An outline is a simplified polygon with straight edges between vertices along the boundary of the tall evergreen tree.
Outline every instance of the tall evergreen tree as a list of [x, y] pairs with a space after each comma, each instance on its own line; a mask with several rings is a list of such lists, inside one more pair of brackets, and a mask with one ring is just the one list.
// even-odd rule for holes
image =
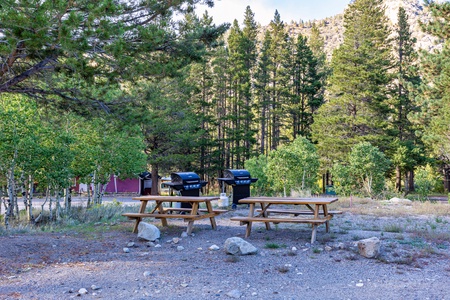
[[243, 115], [245, 116], [243, 125], [244, 135], [244, 158], [245, 160], [249, 159], [253, 152], [256, 141], [255, 137], [256, 133], [254, 122], [254, 114], [253, 109], [255, 106], [252, 90], [252, 83], [256, 65], [257, 53], [257, 38], [258, 28], [254, 18], [254, 14], [249, 5], [248, 7], [247, 5], [244, 16], [244, 26], [242, 32], [242, 40], [243, 60], [245, 68], [242, 74], [242, 92], [244, 100]]
[[418, 104], [423, 109], [416, 115], [416, 119], [423, 124], [422, 138], [430, 147], [433, 152], [433, 156], [438, 157], [444, 166], [446, 188], [449, 190], [448, 182], [450, 182], [450, 131], [449, 127], [450, 121], [450, 2], [444, 2], [440, 3], [428, 1], [429, 7], [432, 13], [432, 20], [422, 26], [425, 31], [441, 39], [443, 46], [441, 50], [430, 53], [422, 52], [421, 71], [424, 81], [421, 87], [421, 97], [418, 98]]
[[257, 118], [259, 125], [259, 134], [258, 138], [259, 142], [259, 152], [266, 155], [269, 153], [269, 132], [268, 134], [269, 126], [269, 113], [270, 95], [269, 91], [270, 75], [269, 66], [271, 62], [270, 54], [271, 36], [269, 31], [266, 31], [263, 39], [256, 70], [255, 79], [255, 94], [257, 101], [257, 110], [259, 114]]
[[413, 173], [414, 169], [423, 159], [422, 143], [415, 133], [416, 129], [410, 120], [410, 114], [418, 109], [412, 100], [413, 96], [412, 90], [417, 87], [420, 82], [420, 78], [418, 72], [418, 53], [414, 50], [415, 40], [412, 35], [408, 21], [408, 17], [404, 9], [400, 7], [398, 13], [398, 23], [396, 27], [396, 34], [394, 40], [395, 55], [394, 56], [394, 63], [396, 79], [393, 85], [393, 94], [391, 100], [391, 105], [393, 109], [389, 134], [392, 138], [391, 146], [388, 152], [396, 170], [396, 175], [395, 186], [398, 191], [402, 191], [402, 181], [406, 176], [405, 187], [406, 191], [413, 189]]
[[391, 60], [388, 24], [382, 0], [354, 0], [344, 13], [344, 43], [333, 52], [332, 63], [333, 73], [330, 78], [330, 101], [322, 106], [319, 110], [313, 125], [314, 139], [317, 143], [319, 153], [329, 163], [346, 157], [352, 146], [362, 141], [368, 141], [376, 145], [384, 145], [382, 141], [385, 134], [386, 119], [389, 111], [386, 104], [387, 92], [387, 86], [391, 79], [388, 70], [391, 66]]
[[285, 59], [287, 58], [289, 49], [287, 43], [288, 39], [288, 35], [285, 29], [285, 25], [276, 9], [274, 16], [274, 19], [270, 22], [268, 30], [270, 34], [270, 46], [269, 51], [270, 63], [268, 67], [270, 78], [268, 89], [270, 97], [269, 110], [269, 139], [270, 149], [275, 150], [282, 140], [287, 140], [283, 129], [284, 109], [284, 105], [287, 92], [286, 87], [287, 79], [286, 74], [286, 70], [283, 68], [285, 64]]
[[309, 46], [307, 44], [307, 39], [301, 35], [299, 35], [295, 44], [292, 45], [291, 57], [288, 72], [290, 77], [289, 88], [289, 99], [287, 102], [287, 110], [291, 118], [291, 125], [292, 141], [299, 135], [310, 139], [311, 133], [311, 126], [313, 122], [313, 115], [323, 102], [323, 98], [321, 92], [322, 85], [321, 74], [318, 74], [318, 62]]

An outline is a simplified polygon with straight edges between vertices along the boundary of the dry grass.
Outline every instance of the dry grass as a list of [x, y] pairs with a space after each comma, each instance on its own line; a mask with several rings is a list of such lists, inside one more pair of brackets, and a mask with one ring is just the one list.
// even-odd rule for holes
[[413, 201], [408, 204], [394, 204], [387, 201], [375, 200], [366, 198], [344, 197], [340, 197], [338, 201], [330, 206], [330, 209], [335, 210], [341, 210], [345, 212], [350, 212], [356, 214], [369, 215], [384, 216], [388, 217], [393, 216], [426, 215], [443, 216], [450, 216], [450, 205], [446, 202], [435, 202], [425, 201], [427, 202]]

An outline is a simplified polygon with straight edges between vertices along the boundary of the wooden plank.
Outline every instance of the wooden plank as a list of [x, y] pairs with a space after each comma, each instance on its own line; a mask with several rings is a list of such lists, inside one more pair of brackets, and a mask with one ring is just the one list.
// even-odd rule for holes
[[[176, 208], [164, 207], [164, 212], [172, 211], [177, 212], [191, 212], [191, 209], [189, 208]], [[217, 214], [225, 213], [229, 211], [228, 210], [218, 209], [213, 209], [213, 212]], [[208, 210], [206, 209], [198, 209], [199, 212], [208, 212]]]
[[[269, 213], [291, 214], [300, 215], [313, 215], [314, 213], [313, 211], [309, 210], [303, 210], [285, 209], [267, 209], [266, 212]], [[342, 211], [328, 211], [328, 214], [332, 215], [337, 214], [341, 214], [344, 212]], [[319, 211], [319, 214], [323, 215], [323, 211]], [[263, 210], [259, 209], [258, 208], [257, 212], [261, 212]]]
[[318, 224], [322, 224], [327, 222], [329, 218], [315, 219], [310, 219], [304, 218], [306, 219], [296, 218], [277, 218], [267, 217], [269, 218], [261, 217], [233, 217], [229, 219], [233, 221], [238, 221], [246, 223], [251, 222], [260, 222], [287, 223], [303, 223]]
[[279, 204], [302, 205], [308, 205], [306, 204], [315, 205], [324, 205], [332, 203], [339, 200], [336, 198], [302, 198], [280, 197], [247, 197], [249, 198], [244, 198], [238, 201], [241, 204], [262, 203], [273, 204], [271, 205]]
[[198, 197], [190, 196], [163, 196], [153, 195], [150, 195], [146, 196], [132, 197], [133, 200], [148, 201], [153, 201], [174, 202], [202, 202], [216, 200], [220, 199], [220, 197], [210, 196], [202, 196]]

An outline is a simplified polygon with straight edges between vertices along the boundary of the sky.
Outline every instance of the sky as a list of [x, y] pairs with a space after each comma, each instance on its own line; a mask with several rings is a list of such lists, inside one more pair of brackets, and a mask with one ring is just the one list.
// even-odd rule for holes
[[242, 25], [245, 8], [249, 5], [255, 15], [255, 20], [262, 25], [268, 25], [273, 18], [276, 8], [280, 14], [282, 20], [287, 23], [293, 20], [298, 22], [300, 19], [305, 20], [321, 19], [335, 15], [343, 12], [346, 7], [350, 2], [350, 0], [215, 0], [215, 4], [213, 8], [209, 8], [205, 6], [198, 7], [196, 11], [199, 16], [203, 15], [204, 11], [208, 10], [209, 15], [214, 17], [214, 23], [218, 24], [227, 22], [232, 23], [236, 18]]

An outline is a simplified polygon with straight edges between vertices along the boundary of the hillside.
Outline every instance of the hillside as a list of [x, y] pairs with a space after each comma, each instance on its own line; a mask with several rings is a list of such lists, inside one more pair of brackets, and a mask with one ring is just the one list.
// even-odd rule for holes
[[[436, 47], [435, 38], [426, 34], [421, 31], [419, 21], [425, 22], [430, 19], [430, 14], [428, 10], [423, 4], [423, 0], [385, 0], [386, 14], [390, 21], [390, 26], [393, 29], [397, 22], [397, 16], [399, 7], [403, 7], [408, 15], [410, 27], [414, 37], [417, 39], [416, 48], [430, 51]], [[325, 42], [325, 48], [328, 58], [331, 58], [332, 51], [342, 43], [344, 30], [343, 23], [343, 13], [320, 20], [306, 21], [302, 21], [298, 22], [292, 21], [286, 23], [288, 31], [291, 36], [296, 36], [300, 34], [306, 36], [310, 35], [312, 25], [315, 23], [317, 27], [318, 27]], [[261, 30], [264, 31], [265, 27]]]

